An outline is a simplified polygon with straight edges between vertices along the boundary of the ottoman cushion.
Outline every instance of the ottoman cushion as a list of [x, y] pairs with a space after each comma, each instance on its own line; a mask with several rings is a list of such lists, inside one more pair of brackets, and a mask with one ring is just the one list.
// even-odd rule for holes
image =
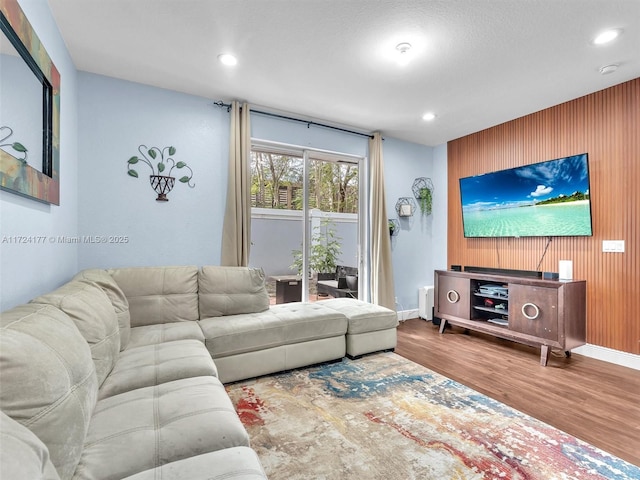
[[348, 318], [348, 327], [347, 334], [356, 334], [394, 328], [398, 326], [398, 321], [396, 312], [384, 307], [377, 305], [350, 298], [334, 298], [320, 301], [316, 303], [341, 313]]

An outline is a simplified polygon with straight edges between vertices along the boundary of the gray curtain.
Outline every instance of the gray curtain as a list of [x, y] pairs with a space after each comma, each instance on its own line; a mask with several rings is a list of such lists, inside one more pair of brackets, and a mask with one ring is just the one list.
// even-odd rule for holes
[[223, 229], [221, 260], [221, 266], [248, 266], [250, 249], [251, 205], [250, 189], [251, 183], [249, 161], [251, 143], [249, 105], [246, 103], [240, 108], [238, 101], [233, 101], [231, 107], [230, 146], [227, 195]]
[[371, 296], [372, 303], [396, 310], [390, 235], [389, 232], [384, 183], [384, 167], [382, 149], [382, 139], [380, 133], [375, 133], [369, 141], [369, 157], [371, 177]]

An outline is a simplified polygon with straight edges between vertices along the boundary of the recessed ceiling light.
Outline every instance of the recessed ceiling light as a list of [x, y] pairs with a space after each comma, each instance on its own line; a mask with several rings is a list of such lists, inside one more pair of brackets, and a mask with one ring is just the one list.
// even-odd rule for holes
[[396, 45], [396, 49], [398, 52], [397, 63], [402, 66], [406, 65], [410, 62], [411, 56], [409, 52], [412, 48], [411, 43], [403, 42]]
[[602, 45], [608, 43], [612, 41], [620, 35], [621, 31], [620, 29], [611, 29], [604, 31], [599, 34], [594, 38], [593, 43], [596, 45]]
[[422, 116], [423, 120], [427, 121], [431, 121], [435, 119], [436, 117], [436, 115], [435, 114], [431, 112], [427, 112]]
[[237, 64], [237, 59], [234, 55], [228, 54], [221, 54], [216, 58], [223, 64], [228, 66], [232, 66]]

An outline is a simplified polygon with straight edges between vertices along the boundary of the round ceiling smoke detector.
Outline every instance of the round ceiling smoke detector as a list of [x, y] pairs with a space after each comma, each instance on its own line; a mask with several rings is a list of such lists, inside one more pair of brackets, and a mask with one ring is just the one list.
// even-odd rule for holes
[[396, 49], [399, 53], [399, 56], [397, 60], [397, 63], [402, 66], [408, 64], [410, 60], [410, 56], [409, 52], [412, 47], [410, 43], [404, 42], [396, 45]]
[[604, 75], [613, 73], [617, 70], [618, 66], [617, 64], [612, 64], [601, 67], [599, 70], [600, 73]]

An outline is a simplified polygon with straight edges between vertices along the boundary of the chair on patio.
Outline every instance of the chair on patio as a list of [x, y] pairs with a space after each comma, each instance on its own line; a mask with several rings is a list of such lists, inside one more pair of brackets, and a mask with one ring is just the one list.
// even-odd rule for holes
[[342, 266], [340, 265], [336, 267], [335, 274], [329, 274], [329, 278], [324, 277], [325, 274], [318, 274], [317, 288], [318, 294], [324, 294], [329, 295], [335, 298], [346, 297], [358, 298], [358, 269], [354, 267]]

